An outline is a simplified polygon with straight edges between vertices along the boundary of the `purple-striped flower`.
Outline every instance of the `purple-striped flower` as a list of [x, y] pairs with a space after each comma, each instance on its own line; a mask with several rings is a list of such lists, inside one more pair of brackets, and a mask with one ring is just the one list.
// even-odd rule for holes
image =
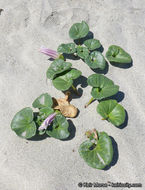
[[50, 115], [46, 118], [38, 129], [40, 131], [48, 129], [47, 128], [51, 123], [54, 119], [56, 115], [56, 113], [54, 113]]
[[53, 59], [57, 59], [59, 57], [59, 53], [54, 50], [49, 49], [42, 47], [40, 48], [40, 52], [45, 54], [52, 58]]

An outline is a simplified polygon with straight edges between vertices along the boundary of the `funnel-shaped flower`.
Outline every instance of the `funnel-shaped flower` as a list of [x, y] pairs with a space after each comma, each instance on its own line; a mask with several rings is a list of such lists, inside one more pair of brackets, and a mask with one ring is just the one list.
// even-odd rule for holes
[[49, 49], [42, 47], [40, 48], [40, 52], [45, 54], [52, 58], [52, 59], [56, 59], [59, 58], [59, 53], [54, 50]]
[[54, 113], [50, 115], [46, 118], [38, 129], [40, 131], [48, 129], [47, 128], [51, 123], [54, 119], [56, 115], [56, 113]]

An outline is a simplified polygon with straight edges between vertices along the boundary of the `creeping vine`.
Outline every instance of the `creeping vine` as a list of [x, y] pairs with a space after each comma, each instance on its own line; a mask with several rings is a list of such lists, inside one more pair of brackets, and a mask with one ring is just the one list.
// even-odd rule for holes
[[[101, 43], [98, 39], [88, 38], [90, 32], [88, 24], [84, 21], [80, 23], [76, 23], [72, 25], [69, 31], [69, 36], [74, 41], [66, 44], [63, 43], [58, 46], [57, 51], [42, 47], [41, 52], [49, 56], [53, 61], [50, 65], [46, 73], [47, 78], [51, 80], [54, 87], [58, 90], [65, 92], [65, 98], [59, 98], [51, 97], [48, 93], [44, 93], [34, 100], [32, 104], [33, 110], [30, 106], [25, 108], [16, 113], [11, 123], [11, 129], [19, 136], [26, 139], [30, 139], [37, 135], [42, 135], [46, 134], [51, 137], [58, 139], [66, 139], [70, 136], [69, 123], [66, 118], [73, 118], [77, 116], [78, 112], [78, 108], [77, 108], [69, 102], [70, 91], [71, 87], [75, 93], [79, 95], [78, 91], [74, 85], [74, 80], [76, 80], [80, 77], [82, 73], [79, 69], [73, 68], [70, 62], [66, 61], [67, 55], [70, 55], [80, 59], [92, 69], [104, 70], [107, 66], [107, 61], [116, 66], [130, 64], [132, 60], [131, 56], [124, 50], [120, 46], [112, 45], [108, 48], [105, 57], [100, 50], [102, 46]], [[119, 86], [115, 84], [112, 80], [101, 74], [96, 73], [89, 76], [86, 83], [92, 87], [91, 94], [91, 98], [88, 103], [84, 104], [86, 109], [94, 100], [98, 100], [97, 111], [101, 116], [102, 120], [106, 120], [117, 127], [121, 126], [125, 122], [126, 112], [122, 105], [118, 104], [116, 100], [111, 98], [119, 92]], [[95, 129], [86, 132], [87, 140], [82, 143], [79, 148], [79, 154], [90, 167], [98, 169], [103, 169], [107, 166], [110, 165], [113, 158], [113, 149], [112, 140], [106, 132], [99, 132]], [[33, 112], [35, 108], [37, 111]]]

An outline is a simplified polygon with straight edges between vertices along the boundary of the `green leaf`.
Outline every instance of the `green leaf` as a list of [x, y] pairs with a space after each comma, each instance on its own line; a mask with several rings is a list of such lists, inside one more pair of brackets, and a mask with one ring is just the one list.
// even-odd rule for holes
[[73, 40], [78, 39], [85, 37], [88, 33], [89, 31], [89, 27], [88, 24], [84, 21], [80, 22], [82, 23], [77, 23], [73, 24], [69, 31], [69, 34], [70, 38], [75, 39]]
[[105, 100], [107, 101], [103, 101], [99, 103], [97, 107], [97, 112], [104, 118], [102, 119], [106, 119], [114, 125], [117, 126], [119, 126], [124, 123], [125, 119], [125, 111], [123, 107], [119, 104], [118, 104], [116, 100]]
[[111, 45], [108, 49], [108, 51], [106, 53], [106, 58], [107, 58], [109, 62], [122, 63], [131, 63], [132, 61], [132, 59], [130, 55], [124, 50], [120, 47], [115, 45]]
[[73, 84], [73, 80], [77, 78], [81, 75], [81, 71], [80, 71], [76, 69], [72, 69], [63, 75], [61, 75], [57, 77], [52, 81], [55, 88], [62, 91], [68, 90], [72, 85]]
[[99, 51], [95, 51], [91, 53], [90, 56], [89, 56], [85, 59], [85, 63], [91, 68], [94, 69], [98, 68], [102, 70], [104, 70], [106, 66], [106, 62], [104, 56]]
[[11, 129], [19, 136], [23, 138], [28, 139], [32, 137], [36, 134], [36, 126], [34, 121], [33, 120], [33, 110], [30, 108], [28, 107], [23, 109], [17, 113], [16, 114], [13, 119], [11, 123]]
[[101, 44], [99, 40], [95, 39], [89, 39], [85, 41], [84, 44], [89, 50], [93, 50], [97, 49], [101, 47]]
[[72, 54], [76, 52], [75, 44], [73, 43], [69, 43], [67, 44], [63, 44], [59, 45], [59, 46], [57, 50], [60, 54], [61, 53]]
[[39, 114], [39, 115], [41, 119], [41, 120], [45, 120], [47, 117], [53, 113], [54, 113], [54, 110], [53, 109], [49, 107], [44, 107], [46, 108], [41, 108]]
[[39, 114], [40, 116], [44, 115], [43, 116], [45, 120], [50, 114], [54, 113], [54, 112], [53, 108], [47, 107], [43, 107], [45, 108], [41, 108]]
[[57, 114], [53, 122], [52, 126], [48, 127], [46, 131], [46, 132], [48, 135], [57, 139], [64, 139], [68, 138], [70, 134], [68, 130], [69, 125], [68, 122], [65, 117], [60, 114]]
[[104, 168], [111, 163], [113, 156], [113, 151], [112, 142], [109, 136], [105, 132], [102, 132], [98, 133], [98, 139], [97, 144], [94, 143], [90, 140], [88, 140], [84, 142], [80, 145], [79, 150], [80, 155], [84, 160], [90, 167], [98, 169], [102, 169]]
[[95, 99], [99, 100], [115, 95], [119, 90], [119, 86], [115, 85], [113, 81], [104, 76], [100, 74], [93, 74], [89, 76], [87, 80], [88, 84], [89, 85], [93, 87], [91, 93], [92, 97]]
[[32, 105], [35, 109], [36, 108], [40, 109], [46, 107], [52, 107], [53, 103], [51, 96], [47, 93], [43, 93], [45, 94], [41, 94], [38, 98], [37, 97], [35, 101], [34, 99], [34, 103], [33, 101]]
[[[37, 120], [36, 121], [39, 126], [40, 126], [45, 119], [51, 114], [55, 112], [54, 111], [52, 108], [48, 107], [43, 107], [45, 108], [41, 108], [37, 117]], [[39, 135], [41, 132], [40, 130], [40, 132]]]
[[52, 79], [54, 79], [56, 75], [61, 73], [65, 71], [70, 69], [72, 65], [71, 63], [67, 62], [63, 61], [65, 60], [59, 59], [57, 59], [53, 61], [47, 71], [47, 78]]
[[55, 88], [62, 91], [68, 90], [72, 85], [73, 84], [73, 80], [71, 79], [68, 80], [65, 76], [66, 75], [61, 76], [56, 78], [52, 81]]
[[89, 52], [88, 48], [80, 46], [77, 46], [77, 54], [80, 58], [85, 59], [89, 56]]

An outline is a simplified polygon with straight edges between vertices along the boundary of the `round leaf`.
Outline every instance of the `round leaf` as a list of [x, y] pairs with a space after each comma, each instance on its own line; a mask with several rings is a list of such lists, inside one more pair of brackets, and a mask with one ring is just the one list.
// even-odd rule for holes
[[33, 120], [33, 110], [30, 108], [28, 107], [23, 109], [17, 113], [16, 114], [13, 119], [11, 123], [11, 129], [19, 136], [23, 138], [28, 139], [32, 137], [36, 134], [36, 126], [34, 121]]
[[106, 66], [106, 62], [104, 57], [99, 51], [95, 51], [91, 53], [90, 56], [89, 56], [85, 59], [85, 63], [91, 68], [94, 69], [98, 68], [102, 70], [104, 70]]
[[111, 45], [108, 49], [108, 51], [106, 53], [106, 58], [107, 58], [109, 62], [122, 63], [131, 63], [132, 59], [130, 55], [124, 50], [120, 47], [115, 45]]
[[52, 126], [48, 127], [46, 131], [46, 132], [48, 135], [57, 139], [64, 139], [68, 138], [70, 134], [68, 130], [69, 125], [68, 122], [65, 117], [60, 114], [57, 114], [53, 122]]
[[47, 78], [51, 79], [55, 79], [54, 78], [56, 75], [61, 73], [71, 68], [72, 64], [68, 62], [63, 61], [65, 60], [59, 59], [57, 59], [53, 61], [47, 71]]
[[69, 43], [67, 44], [63, 44], [59, 45], [59, 46], [57, 50], [60, 54], [61, 53], [72, 54], [76, 52], [75, 44], [73, 43]]
[[96, 39], [89, 39], [85, 41], [84, 44], [89, 50], [93, 50], [97, 49], [101, 47], [100, 41]]
[[125, 111], [123, 107], [119, 104], [118, 104], [116, 100], [105, 100], [107, 101], [103, 101], [99, 103], [97, 107], [97, 112], [104, 118], [102, 119], [106, 119], [114, 125], [117, 126], [119, 126], [124, 123], [125, 119]]
[[70, 38], [75, 39], [79, 39], [84, 37], [88, 34], [89, 30], [89, 28], [88, 24], [84, 21], [80, 22], [82, 23], [77, 23], [73, 24], [69, 31], [69, 34]]
[[71, 79], [68, 80], [65, 76], [65, 75], [61, 76], [60, 76], [56, 78], [52, 81], [55, 88], [62, 91], [68, 90], [72, 85], [73, 84], [73, 80]]
[[89, 56], [89, 52], [88, 48], [80, 46], [78, 46], [77, 49], [77, 54], [80, 58], [85, 59]]
[[75, 79], [79, 77], [82, 73], [82, 72], [76, 69], [71, 69], [70, 71], [66, 73], [66, 77], [69, 79]]
[[100, 132], [102, 133], [98, 133], [98, 140], [96, 146], [92, 141], [88, 140], [84, 142], [80, 145], [79, 150], [80, 155], [84, 160], [90, 167], [98, 169], [102, 169], [104, 168], [111, 163], [113, 156], [113, 151], [112, 142], [109, 136], [104, 132]]
[[47, 93], [43, 93], [45, 94], [41, 94], [32, 104], [33, 107], [36, 108], [41, 109], [39, 108], [48, 107], [52, 107], [53, 103], [51, 96]]
[[89, 85], [93, 87], [91, 93], [92, 97], [95, 99], [99, 100], [112, 96], [118, 92], [119, 88], [119, 86], [115, 85], [113, 81], [104, 76], [100, 74], [93, 74], [87, 78], [89, 79], [87, 80], [88, 84]]
[[81, 75], [81, 72], [79, 70], [75, 69], [72, 69], [65, 74], [61, 76], [59, 76], [54, 79], [52, 80], [54, 81], [52, 81], [55, 88], [62, 91], [68, 90], [72, 85], [73, 84], [73, 80], [77, 78]]

